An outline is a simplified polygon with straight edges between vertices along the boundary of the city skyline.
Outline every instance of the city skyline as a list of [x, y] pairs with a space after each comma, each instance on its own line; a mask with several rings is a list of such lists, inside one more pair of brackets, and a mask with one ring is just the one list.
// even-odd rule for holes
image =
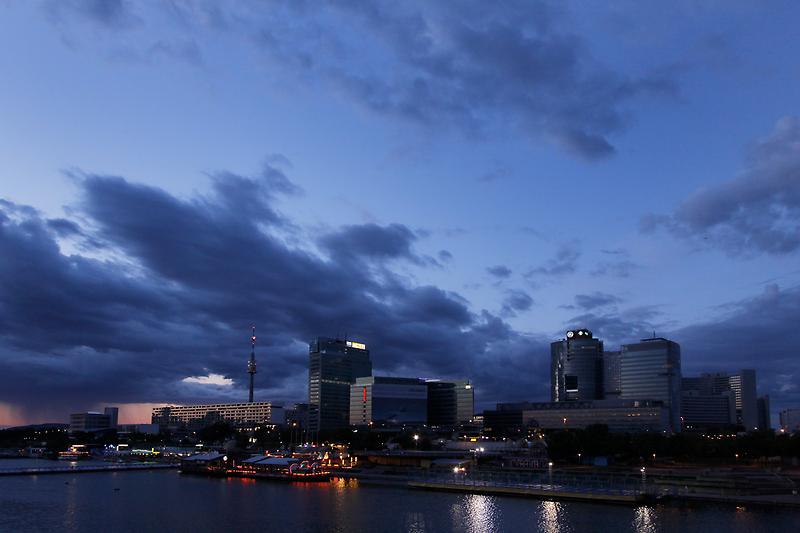
[[659, 15], [644, 8], [519, 3], [501, 10], [477, 4], [457, 10], [445, 4], [278, 4], [268, 11], [246, 2], [232, 6], [187, 1], [161, 6], [122, 2], [8, 2], [0, 5], [0, 66], [8, 74], [0, 95], [0, 426], [63, 419], [70, 413], [102, 405], [120, 405], [122, 414], [169, 402], [246, 401], [250, 326], [259, 328], [254, 399], [289, 403], [305, 399], [309, 339], [346, 334], [370, 347], [376, 374], [472, 380], [480, 408], [502, 401], [545, 401], [550, 391], [550, 344], [568, 330], [586, 327], [610, 349], [656, 334], [681, 344], [683, 375], [755, 368], [760, 392], [769, 395], [774, 424], [779, 411], [800, 405], [800, 362], [790, 329], [800, 318], [800, 123], [790, 39], [799, 6], [777, 2], [768, 10], [746, 5], [668, 6]]

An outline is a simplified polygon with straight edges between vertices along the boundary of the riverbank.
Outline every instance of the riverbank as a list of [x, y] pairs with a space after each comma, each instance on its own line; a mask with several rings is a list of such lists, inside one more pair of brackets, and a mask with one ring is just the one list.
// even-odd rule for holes
[[404, 487], [409, 489], [523, 497], [561, 501], [579, 501], [635, 505], [643, 503], [706, 504], [721, 504], [733, 506], [787, 507], [800, 509], [800, 495], [792, 493], [793, 488], [784, 484], [783, 479], [776, 483], [757, 482], [762, 476], [749, 477], [740, 471], [710, 471], [703, 469], [693, 472], [662, 472], [646, 476], [641, 473], [593, 471], [556, 471], [531, 474], [490, 471], [474, 471], [467, 474], [401, 473], [376, 469], [370, 471], [358, 471], [336, 472], [335, 476], [347, 479], [357, 479], [359, 484]]
[[174, 470], [153, 470], [115, 474], [93, 473], [68, 476], [16, 476], [0, 478], [0, 531], [48, 531], [137, 533], [143, 531], [207, 532], [229, 530], [243, 533], [268, 531], [368, 531], [372, 533], [398, 533], [411, 531], [462, 532], [489, 531], [611, 531], [623, 533], [658, 531], [749, 533], [756, 531], [791, 531], [796, 526], [797, 512], [793, 509], [745, 508], [708, 504], [693, 506], [647, 504], [633, 505], [614, 505], [533, 498], [418, 490], [385, 486], [374, 487], [356, 480], [335, 479], [329, 483], [299, 483], [260, 482], [242, 478], [216, 478], [180, 475]]
[[0, 476], [13, 476], [36, 475], [88, 473], [97, 472], [110, 472], [142, 470], [177, 469], [179, 465], [171, 463], [135, 462], [137, 463], [113, 463], [93, 462], [88, 464], [72, 463], [66, 465], [57, 463], [51, 465], [35, 466], [26, 466], [6, 468], [0, 468]]

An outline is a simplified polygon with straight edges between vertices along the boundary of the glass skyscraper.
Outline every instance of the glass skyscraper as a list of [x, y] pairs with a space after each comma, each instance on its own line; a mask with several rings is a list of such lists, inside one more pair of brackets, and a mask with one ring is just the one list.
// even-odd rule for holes
[[349, 420], [351, 425], [358, 426], [366, 426], [374, 424], [385, 426], [394, 426], [406, 424], [421, 425], [427, 423], [428, 392], [429, 388], [425, 381], [418, 378], [384, 377], [361, 377], [356, 379], [354, 384], [350, 386], [349, 411]]
[[555, 402], [568, 401], [580, 401], [599, 400], [603, 398], [603, 343], [598, 339], [593, 338], [591, 331], [584, 329], [567, 331], [565, 339], [551, 343], [551, 400]]
[[621, 346], [620, 375], [620, 395], [621, 399], [661, 401], [669, 410], [669, 420], [672, 431], [676, 432], [680, 431], [681, 401], [681, 370], [680, 347], [677, 343], [663, 338], [644, 339], [640, 342]]
[[362, 343], [353, 341], [320, 337], [310, 343], [309, 351], [309, 430], [312, 435], [322, 431], [346, 428], [349, 426], [350, 402], [350, 386], [357, 378], [372, 376], [372, 365], [367, 347]]

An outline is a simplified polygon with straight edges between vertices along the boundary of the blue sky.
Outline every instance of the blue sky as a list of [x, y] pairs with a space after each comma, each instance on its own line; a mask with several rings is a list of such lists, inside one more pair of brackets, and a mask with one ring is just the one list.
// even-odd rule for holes
[[[547, 397], [547, 344], [568, 327], [589, 327], [612, 347], [655, 331], [682, 343], [684, 373], [755, 367], [761, 393], [770, 393], [774, 409], [800, 403], [800, 367], [787, 331], [800, 317], [800, 123], [797, 118], [799, 70], [793, 54], [799, 10], [792, 2], [678, 2], [656, 8], [636, 2], [600, 4], [517, 2], [499, 3], [228, 2], [12, 1], [0, 2], [0, 174], [5, 265], [0, 313], [0, 369], [10, 383], [0, 391], [0, 424], [53, 417], [106, 402], [130, 405], [130, 419], [140, 415], [133, 405], [242, 396], [249, 323], [256, 322], [264, 342], [259, 397], [300, 401], [305, 396], [304, 343], [311, 336], [347, 332], [369, 342], [379, 372], [474, 379], [480, 403]], [[30, 311], [53, 300], [77, 318], [74, 325]], [[36, 298], [22, 290], [31, 263], [42, 264]], [[232, 262], [255, 261], [247, 284]], [[211, 374], [225, 376], [218, 385], [183, 381]], [[229, 260], [197, 273], [195, 262]], [[49, 386], [45, 397], [25, 392]], [[117, 388], [103, 386], [112, 375]]]

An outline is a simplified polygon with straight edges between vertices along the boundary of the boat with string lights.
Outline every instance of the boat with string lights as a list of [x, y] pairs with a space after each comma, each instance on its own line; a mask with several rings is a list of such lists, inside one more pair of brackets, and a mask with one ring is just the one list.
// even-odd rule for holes
[[181, 472], [189, 474], [200, 474], [221, 477], [235, 477], [291, 481], [302, 481], [307, 482], [328, 481], [331, 476], [331, 471], [317, 460], [305, 458], [262, 455], [256, 455], [240, 460], [235, 459], [219, 452], [207, 452], [184, 458], [181, 462]]

